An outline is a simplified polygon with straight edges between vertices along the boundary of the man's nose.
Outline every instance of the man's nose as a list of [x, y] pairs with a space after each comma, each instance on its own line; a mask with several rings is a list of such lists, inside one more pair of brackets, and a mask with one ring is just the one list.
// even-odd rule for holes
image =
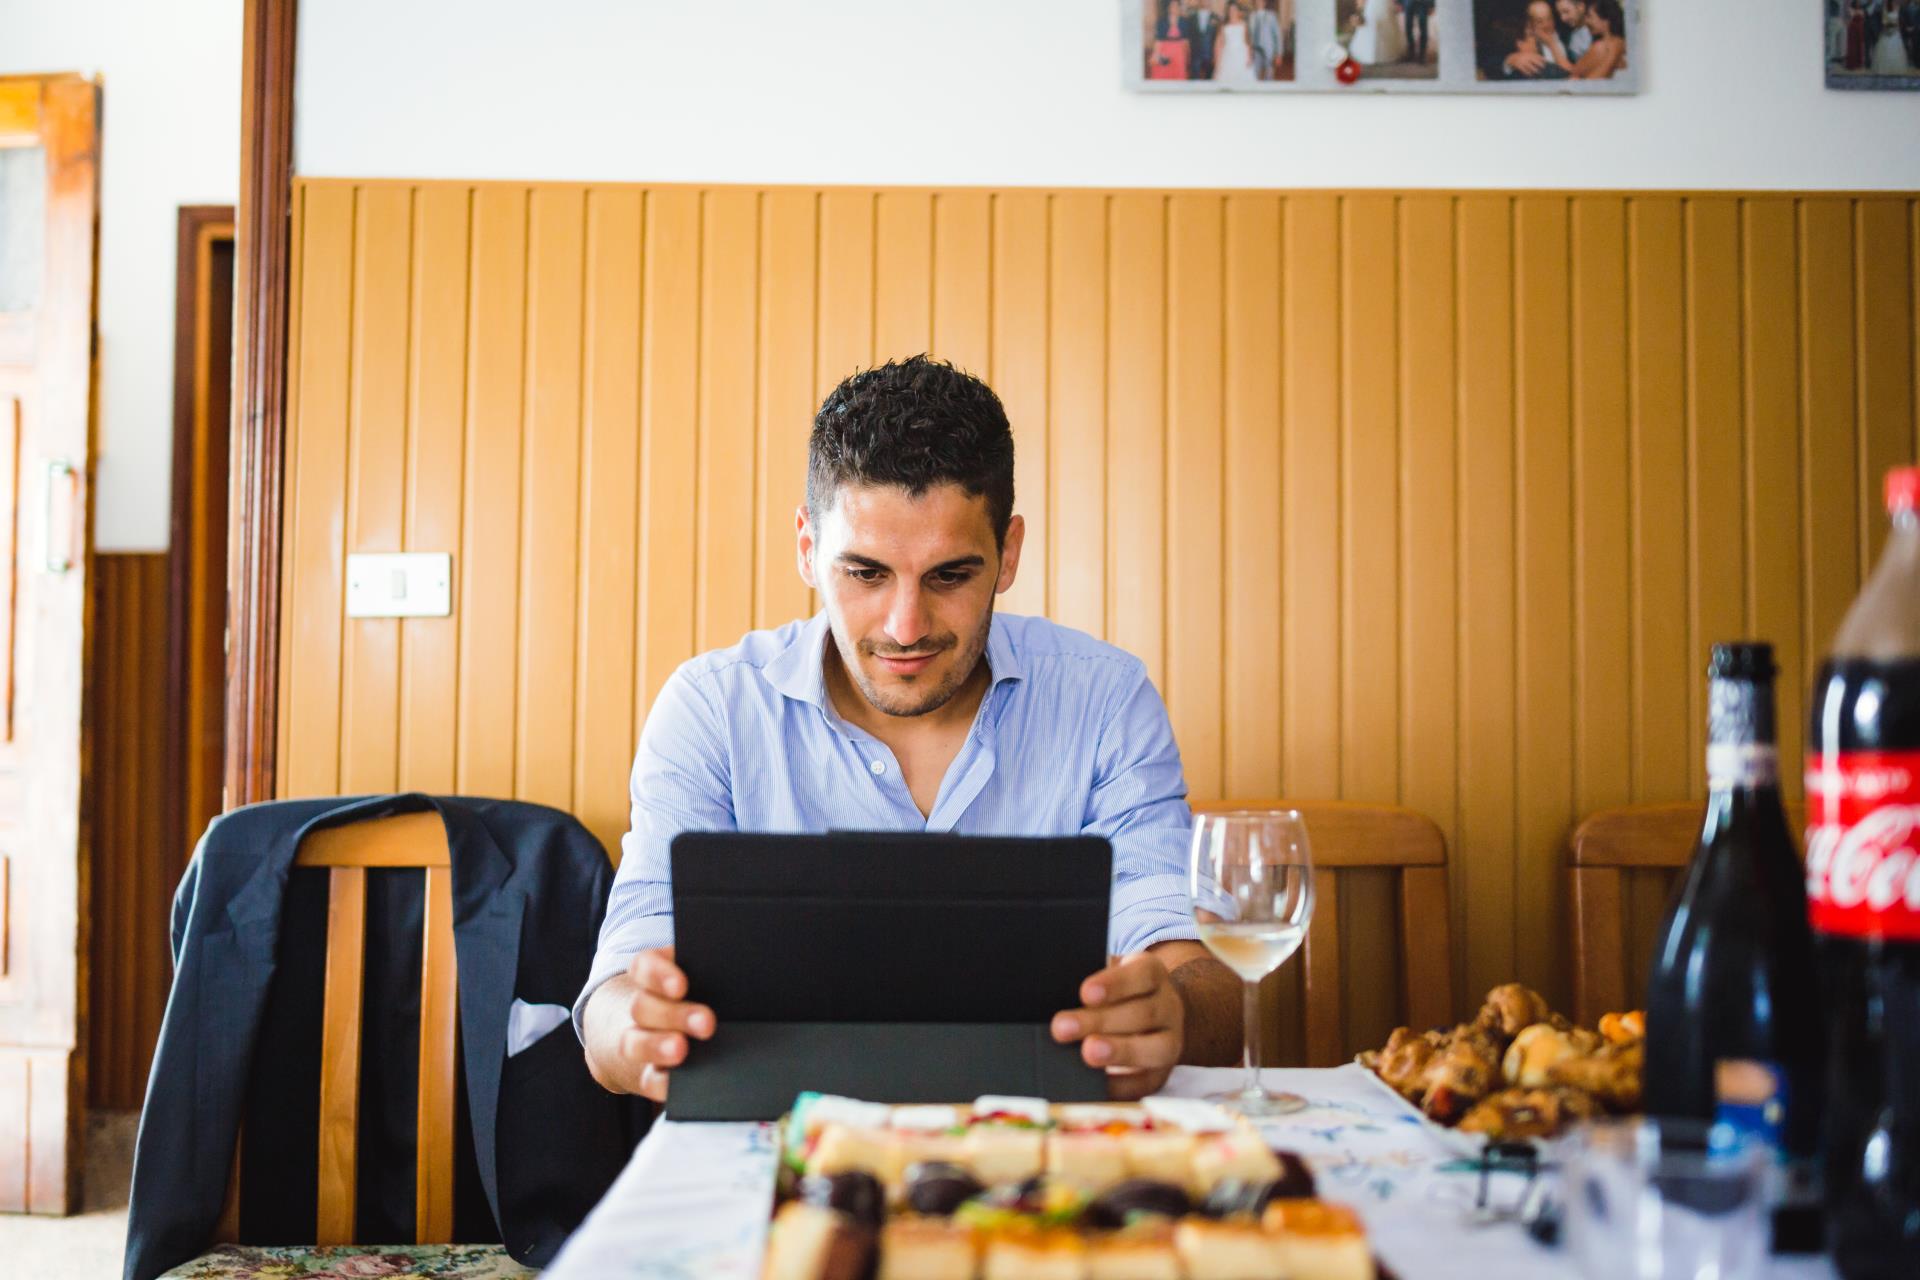
[[925, 596], [916, 581], [899, 584], [892, 597], [884, 628], [889, 639], [900, 648], [911, 648], [927, 635], [930, 628], [925, 614]]

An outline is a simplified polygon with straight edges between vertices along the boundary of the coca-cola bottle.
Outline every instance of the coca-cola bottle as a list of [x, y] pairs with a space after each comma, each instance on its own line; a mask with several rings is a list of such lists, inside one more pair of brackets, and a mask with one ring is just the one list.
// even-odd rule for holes
[[1660, 928], [1648, 990], [1644, 1103], [1652, 1115], [1710, 1122], [1714, 1145], [1756, 1142], [1772, 1150], [1773, 1245], [1777, 1251], [1805, 1251], [1820, 1247], [1821, 1211], [1817, 1179], [1822, 1068], [1815, 977], [1801, 862], [1782, 804], [1778, 775], [1772, 647], [1763, 643], [1715, 644], [1709, 667], [1708, 799], [1701, 837]]
[[1828, 1018], [1831, 1079], [1823, 1160], [1835, 1261], [1847, 1280], [1920, 1276], [1920, 556], [1920, 469], [1904, 468], [1888, 474], [1885, 493], [1893, 531], [1877, 568], [1844, 619], [1814, 686], [1807, 767], [1808, 821], [1807, 891]]

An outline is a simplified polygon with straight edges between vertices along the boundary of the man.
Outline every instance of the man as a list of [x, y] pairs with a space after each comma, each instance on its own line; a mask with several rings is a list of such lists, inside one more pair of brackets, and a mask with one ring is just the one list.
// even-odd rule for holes
[[1426, 64], [1429, 47], [1429, 24], [1435, 0], [1402, 0], [1403, 18], [1407, 42], [1407, 52], [1404, 57], [1406, 61], [1422, 66]]
[[1114, 1095], [1134, 1098], [1159, 1088], [1177, 1061], [1231, 1063], [1238, 1047], [1240, 982], [1195, 941], [1184, 873], [1190, 819], [1179, 758], [1163, 704], [1137, 658], [1044, 619], [994, 615], [993, 599], [1016, 581], [1025, 524], [1013, 511], [1013, 441], [1001, 403], [985, 384], [942, 363], [918, 357], [853, 375], [825, 400], [812, 428], [805, 504], [796, 511], [798, 572], [820, 597], [822, 612], [687, 662], [664, 685], [642, 733], [631, 780], [632, 816], [591, 976], [574, 1009], [590, 1070], [605, 1087], [664, 1100], [671, 1071], [716, 1024], [673, 961], [668, 845], [680, 831], [878, 829], [1106, 836], [1115, 849], [1108, 950], [1120, 958], [1081, 984], [1083, 1006], [1058, 1013], [1050, 1027], [1057, 1042], [1079, 1042], [1085, 1062], [1108, 1070]]
[[1588, 22], [1589, 0], [1555, 0], [1554, 7], [1565, 52], [1570, 63], [1576, 63], [1588, 52], [1593, 40], [1593, 35]]
[[1218, 17], [1212, 6], [1212, 0], [1196, 0], [1192, 10], [1183, 20], [1189, 45], [1188, 78], [1192, 80], [1212, 80], [1214, 73], [1215, 45], [1219, 24]]
[[1906, 53], [1910, 69], [1920, 70], [1920, 0], [1905, 0], [1898, 12], [1898, 27]]

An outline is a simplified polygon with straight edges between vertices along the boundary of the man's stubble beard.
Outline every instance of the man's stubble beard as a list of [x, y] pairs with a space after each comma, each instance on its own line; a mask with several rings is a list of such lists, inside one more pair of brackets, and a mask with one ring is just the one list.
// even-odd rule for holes
[[901, 719], [933, 713], [948, 704], [964, 687], [982, 661], [994, 614], [992, 599], [981, 626], [962, 649], [945, 682], [917, 703], [906, 704], [885, 693], [869, 677], [863, 663], [847, 661], [846, 647], [836, 632], [835, 639], [843, 665], [868, 703], [883, 714]]

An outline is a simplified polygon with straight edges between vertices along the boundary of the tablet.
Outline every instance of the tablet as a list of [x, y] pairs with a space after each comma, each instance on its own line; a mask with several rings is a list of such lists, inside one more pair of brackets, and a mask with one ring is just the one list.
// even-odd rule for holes
[[1082, 1063], [1077, 1045], [1055, 1045], [1048, 1030], [1053, 1014], [1079, 1005], [1079, 983], [1105, 965], [1111, 874], [1111, 846], [1097, 837], [998, 837], [886, 832], [813, 835], [684, 832], [670, 847], [677, 958], [693, 998], [714, 1007], [719, 1028], [712, 1041], [690, 1041], [687, 1061], [674, 1071], [666, 1113], [681, 1120], [773, 1119], [785, 1111], [799, 1091], [812, 1090], [887, 1102], [966, 1100], [988, 1092], [1093, 1101], [1105, 1096], [1105, 1074]]

